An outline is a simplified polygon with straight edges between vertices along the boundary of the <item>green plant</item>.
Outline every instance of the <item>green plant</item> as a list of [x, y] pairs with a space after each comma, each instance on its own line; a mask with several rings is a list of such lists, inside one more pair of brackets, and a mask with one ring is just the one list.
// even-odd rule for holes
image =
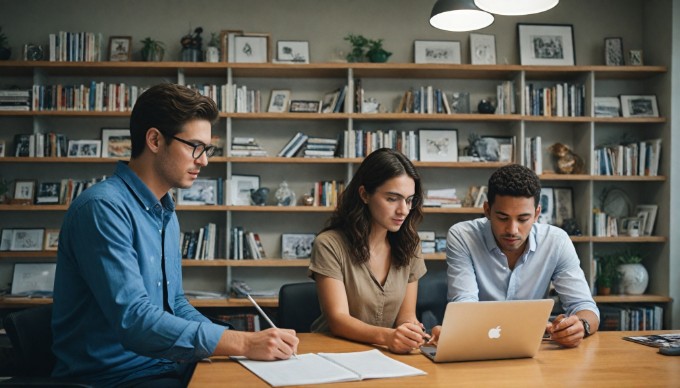
[[612, 288], [617, 284], [621, 277], [618, 267], [620, 263], [620, 261], [617, 255], [608, 255], [600, 257], [598, 260], [597, 279], [598, 288]]
[[626, 250], [618, 254], [618, 259], [620, 264], [639, 264], [641, 263], [643, 258], [641, 254], [638, 252], [630, 250]]
[[361, 35], [348, 34], [344, 39], [352, 45], [352, 50], [346, 57], [349, 62], [364, 62], [368, 61], [373, 62], [385, 62], [393, 53], [386, 51], [383, 47], [383, 39], [379, 39], [375, 40], [366, 38]]
[[207, 46], [212, 47], [220, 47], [220, 43], [219, 36], [217, 33], [211, 33], [211, 36]]
[[155, 40], [150, 37], [148, 37], [139, 42], [143, 43], [143, 47], [141, 51], [143, 59], [147, 61], [158, 61], [162, 60], [163, 55], [165, 51], [165, 45], [162, 41]]

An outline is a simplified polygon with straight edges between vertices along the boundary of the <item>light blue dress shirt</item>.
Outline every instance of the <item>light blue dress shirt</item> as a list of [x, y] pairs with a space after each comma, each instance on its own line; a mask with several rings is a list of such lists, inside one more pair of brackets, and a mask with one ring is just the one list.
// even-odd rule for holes
[[[212, 355], [225, 328], [212, 323], [189, 304], [184, 295], [182, 284], [179, 227], [172, 200], [168, 194], [158, 201], [152, 192], [124, 162], [119, 162], [114, 176], [84, 191], [71, 205], [65, 217], [60, 234], [55, 282], [52, 327], [54, 340], [52, 349], [58, 360], [52, 375], [76, 377], [106, 386], [116, 385], [129, 380], [174, 370], [177, 362], [193, 362]], [[161, 258], [165, 253], [169, 312], [164, 310]]]
[[528, 240], [527, 249], [519, 258], [513, 271], [509, 268], [507, 258], [498, 246], [492, 232], [490, 221], [486, 218], [480, 218], [475, 220], [457, 223], [450, 228], [447, 237], [447, 251], [448, 301], [483, 301], [530, 300], [547, 298], [550, 284], [552, 282], [567, 315], [572, 315], [578, 311], [587, 310], [591, 311], [599, 317], [599, 311], [592, 297], [573, 244], [567, 234], [562, 229], [548, 225], [535, 223], [532, 227]]

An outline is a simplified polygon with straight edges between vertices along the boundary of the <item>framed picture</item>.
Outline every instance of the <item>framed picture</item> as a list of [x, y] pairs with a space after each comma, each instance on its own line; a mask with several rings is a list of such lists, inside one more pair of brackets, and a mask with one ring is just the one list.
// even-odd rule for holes
[[130, 61], [131, 59], [132, 38], [129, 36], [113, 36], [109, 38], [109, 61]]
[[43, 249], [44, 229], [12, 229], [12, 237], [9, 251], [39, 251]]
[[460, 41], [432, 41], [416, 40], [414, 43], [414, 63], [432, 64], [434, 63], [445, 64], [461, 64], [461, 56]]
[[289, 111], [297, 113], [319, 113], [321, 110], [321, 101], [317, 100], [294, 100], [290, 102]]
[[635, 211], [639, 217], [642, 221], [640, 227], [640, 235], [649, 236], [653, 235], [654, 226], [658, 208], [658, 205], [650, 204], [644, 204], [642, 205], [636, 205]]
[[58, 204], [61, 190], [61, 182], [41, 182], [38, 186], [38, 190], [35, 201], [36, 204]]
[[13, 277], [11, 291], [12, 295], [23, 295], [27, 296], [42, 293], [51, 293], [53, 290], [56, 267], [56, 263], [15, 263], [13, 273]]
[[45, 229], [44, 245], [43, 249], [47, 251], [58, 251], [58, 244], [60, 229]]
[[277, 42], [277, 61], [281, 62], [300, 63], [309, 63], [309, 41], [280, 41]]
[[13, 229], [2, 229], [2, 232], [0, 238], [0, 251], [7, 251], [10, 249], [11, 241], [12, 241]]
[[419, 139], [420, 161], [435, 161], [456, 162], [458, 159], [458, 151], [457, 130], [442, 130], [434, 129], [432, 130], [422, 129], [418, 131]]
[[482, 34], [470, 33], [470, 46], [471, 64], [496, 64], [496, 58], [495, 35], [487, 34]]
[[630, 65], [635, 66], [642, 66], [643, 64], [643, 55], [642, 50], [630, 50], [629, 53], [629, 61]]
[[621, 105], [622, 117], [659, 117], [656, 95], [620, 95]]
[[221, 30], [220, 33], [220, 38], [222, 58], [222, 62], [235, 62], [235, 37], [238, 36], [243, 35], [244, 31], [242, 30]]
[[282, 258], [286, 259], [309, 258], [311, 255], [312, 245], [316, 234], [282, 234]]
[[596, 117], [620, 117], [620, 99], [616, 97], [594, 97], [593, 104], [594, 109], [593, 114]]
[[618, 37], [610, 37], [604, 39], [605, 55], [605, 64], [608, 66], [620, 66], [624, 65], [624, 59], [622, 38]]
[[527, 24], [517, 23], [521, 65], [575, 65], [575, 57], [573, 33], [573, 26], [560, 24], [543, 25], [539, 24]]
[[5, 157], [5, 142], [4, 140], [0, 140], [0, 157]]
[[15, 183], [13, 203], [19, 203], [32, 204], [34, 199], [36, 182], [31, 180], [17, 180]]
[[272, 90], [271, 92], [269, 105], [268, 112], [279, 113], [287, 112], [291, 93], [290, 90]]
[[129, 129], [102, 129], [102, 157], [121, 158], [129, 158], [131, 155], [131, 137]]
[[484, 161], [507, 162], [512, 162], [514, 158], [514, 141], [512, 136], [502, 136], [498, 137], [490, 136], [482, 136], [476, 149], [480, 159]]
[[101, 140], [69, 140], [68, 153], [68, 157], [101, 157]]
[[255, 175], [232, 175], [231, 177], [230, 190], [231, 204], [238, 206], [246, 206], [251, 205], [251, 190], [257, 190], [260, 186], [260, 177]]
[[469, 92], [453, 92], [451, 95], [451, 99], [450, 103], [451, 107], [451, 114], [466, 114], [470, 113], [470, 97]]
[[542, 187], [540, 194], [540, 203], [541, 208], [538, 219], [538, 222], [544, 224], [554, 224], [554, 195], [553, 188], [547, 187]]
[[636, 237], [640, 235], [640, 230], [641, 218], [637, 217], [626, 217], [621, 219], [621, 224], [620, 228], [619, 233], [623, 235], [626, 234], [633, 237]]
[[234, 62], [239, 63], [265, 63], [270, 62], [269, 45], [270, 38], [269, 34], [243, 34], [234, 37]]
[[217, 196], [218, 188], [216, 179], [196, 179], [190, 188], [185, 189], [181, 188], [177, 188], [177, 201], [178, 205], [217, 205]]
[[571, 187], [565, 187], [561, 188], [554, 188], [553, 191], [554, 196], [555, 216], [555, 225], [559, 226], [563, 225], [565, 220], [574, 218], [573, 192]]

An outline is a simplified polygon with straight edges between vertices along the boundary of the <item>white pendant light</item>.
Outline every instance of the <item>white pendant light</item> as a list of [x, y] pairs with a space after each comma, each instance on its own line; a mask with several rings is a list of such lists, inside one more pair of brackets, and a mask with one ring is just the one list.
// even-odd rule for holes
[[493, 15], [483, 11], [476, 7], [473, 0], [438, 0], [435, 4], [431, 13], [430, 24], [434, 27], [442, 30], [451, 31], [468, 31], [477, 30], [489, 26], [494, 20]]
[[481, 9], [490, 13], [500, 15], [524, 15], [540, 13], [553, 8], [559, 3], [559, 0], [474, 0], [474, 3]]

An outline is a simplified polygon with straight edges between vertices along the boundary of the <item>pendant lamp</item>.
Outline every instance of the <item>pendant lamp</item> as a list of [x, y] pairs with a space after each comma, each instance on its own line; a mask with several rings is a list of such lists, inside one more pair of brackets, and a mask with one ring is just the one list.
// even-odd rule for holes
[[451, 31], [469, 31], [481, 29], [490, 25], [494, 19], [493, 15], [483, 11], [476, 7], [473, 0], [438, 0], [433, 7], [430, 20], [430, 24], [434, 27], [442, 30]]
[[559, 3], [559, 0], [474, 0], [474, 2], [480, 9], [493, 14], [502, 15], [524, 15], [540, 13], [553, 8]]

